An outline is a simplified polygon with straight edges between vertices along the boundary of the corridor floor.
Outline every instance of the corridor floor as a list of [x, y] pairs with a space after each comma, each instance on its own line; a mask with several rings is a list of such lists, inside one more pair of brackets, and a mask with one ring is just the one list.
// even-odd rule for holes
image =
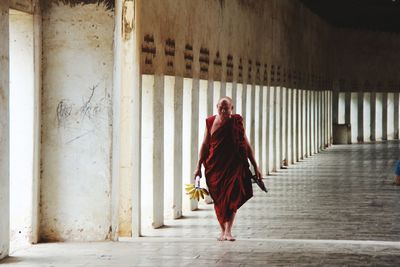
[[377, 144], [349, 145], [335, 146], [275, 174], [267, 177], [265, 181], [270, 191], [266, 194], [255, 188], [255, 196], [239, 210], [234, 232], [238, 240], [234, 242], [219, 242], [215, 239], [219, 232], [212, 205], [200, 204], [199, 210], [187, 213], [184, 218], [177, 220], [166, 220], [166, 226], [160, 229], [143, 229], [144, 238], [134, 240], [124, 239], [120, 242], [39, 244], [16, 252], [4, 262], [4, 266], [184, 266], [188, 265], [219, 266], [400, 266], [400, 187], [393, 186], [393, 171], [395, 162], [400, 156], [400, 141], [391, 141]]

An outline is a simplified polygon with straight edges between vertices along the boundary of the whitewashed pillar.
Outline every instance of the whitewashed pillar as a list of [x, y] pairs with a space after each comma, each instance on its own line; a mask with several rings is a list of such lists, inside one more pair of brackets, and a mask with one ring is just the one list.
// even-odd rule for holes
[[268, 100], [268, 90], [267, 86], [261, 86], [260, 90], [261, 90], [262, 94], [261, 101], [261, 113], [262, 111], [261, 118], [262, 116], [261, 123], [261, 141], [261, 147], [262, 145], [261, 154], [261, 161], [260, 163], [262, 171], [264, 176], [268, 175], [269, 170], [268, 167], [268, 163], [269, 157], [268, 148], [269, 150], [268, 141], [269, 135], [268, 130], [269, 116], [268, 111], [269, 105]]
[[394, 119], [394, 138], [395, 140], [399, 139], [399, 93], [395, 92], [397, 93], [394, 93]]
[[[140, 177], [141, 157], [141, 97], [140, 54], [140, 37], [139, 27], [134, 27], [137, 25], [139, 18], [138, 14], [140, 9], [137, 1], [126, 2], [121, 0], [115, 1], [115, 24], [114, 45], [113, 106], [112, 175], [112, 216], [111, 220], [112, 232], [112, 239], [116, 240], [120, 234], [124, 236], [129, 234], [135, 237], [141, 236], [141, 181]], [[132, 203], [127, 202], [130, 198]]]
[[182, 169], [182, 147], [183, 125], [183, 77], [175, 77], [174, 92], [174, 122], [173, 155], [173, 203], [172, 201], [173, 217], [175, 219], [182, 217], [182, 186], [183, 182]]
[[382, 140], [388, 140], [388, 94], [389, 93], [386, 92], [382, 93]]
[[275, 89], [275, 100], [276, 98], [275, 105], [275, 129], [274, 127], [275, 135], [275, 147], [274, 151], [275, 151], [274, 155], [275, 159], [275, 171], [279, 171], [281, 164], [281, 152], [280, 147], [281, 139], [281, 98], [281, 87], [276, 86]]
[[254, 145], [256, 163], [257, 162], [258, 163], [260, 168], [261, 168], [261, 163], [262, 156], [261, 152], [262, 148], [261, 143], [262, 145], [262, 131], [261, 133], [262, 127], [262, 92], [259, 85], [256, 85], [254, 89], [254, 109], [253, 107], [254, 113], [254, 141], [255, 147]]
[[235, 113], [239, 114], [245, 119], [243, 115], [243, 84], [241, 83], [237, 83], [236, 89], [236, 93], [235, 100], [236, 98], [235, 105], [236, 103], [235, 107], [236, 111]]
[[235, 104], [237, 103], [235, 103], [234, 99], [233, 94], [232, 90], [233, 92], [233, 83], [231, 82], [227, 82], [225, 86], [225, 95], [231, 98], [232, 98], [233, 102], [234, 101], [234, 105]]
[[272, 172], [277, 171], [277, 165], [276, 163], [277, 159], [277, 127], [278, 123], [277, 118], [277, 89], [274, 85], [270, 87], [271, 93], [271, 122], [271, 151], [271, 158], [270, 156], [271, 162], [271, 168]]
[[142, 99], [143, 103], [142, 108], [142, 159], [141, 176], [146, 178], [142, 183], [142, 191], [146, 194], [142, 204], [146, 222], [150, 221], [152, 228], [157, 228], [162, 226], [164, 222], [164, 115], [164, 77], [160, 75], [142, 75]]
[[253, 148], [254, 150], [255, 144], [255, 138], [254, 123], [254, 119], [255, 109], [254, 111], [255, 96], [254, 91], [255, 93], [254, 85], [252, 84], [247, 84], [246, 87], [246, 108], [245, 106], [246, 114], [246, 118], [245, 122], [246, 128], [246, 134], [249, 140], [250, 144]]
[[314, 155], [315, 153], [315, 92], [316, 91], [312, 90], [310, 92], [310, 133], [311, 133], [310, 137], [311, 151], [311, 155]]
[[375, 92], [371, 92], [370, 95], [370, 140], [372, 141], [376, 141], [376, 94]]
[[281, 101], [280, 112], [281, 116], [280, 123], [281, 132], [280, 137], [280, 166], [284, 166], [283, 162], [286, 158], [287, 161], [286, 149], [287, 141], [286, 143], [287, 135], [287, 129], [286, 125], [287, 121], [287, 110], [286, 112], [287, 106], [287, 98], [286, 93], [287, 95], [287, 90], [285, 87], [281, 87]]
[[296, 89], [292, 89], [292, 117], [292, 143], [292, 162], [293, 164], [297, 162], [298, 160], [297, 161], [298, 145], [297, 147], [298, 139], [298, 135], [297, 126], [298, 128], [297, 119], [297, 103], [298, 105], [297, 98], [297, 94], [298, 90]]
[[231, 94], [234, 105], [234, 108], [233, 113], [236, 114], [237, 112], [237, 105], [238, 107], [237, 102], [237, 84], [238, 83], [234, 82], [230, 84], [232, 85], [232, 93], [233, 94]]
[[[188, 159], [189, 163], [189, 168], [185, 175], [185, 183], [194, 183], [193, 175], [197, 167], [199, 151], [198, 147], [199, 133], [199, 82], [199, 78], [191, 79], [184, 78], [184, 94], [188, 95], [188, 106], [186, 110], [190, 111], [190, 115], [184, 122], [187, 126], [188, 131], [184, 131], [186, 136], [188, 137], [188, 142], [183, 146], [189, 148], [189, 153], [184, 153], [184, 158]], [[196, 200], [191, 200], [186, 196], [184, 196], [190, 210], [195, 210], [198, 208], [198, 204]]]
[[299, 130], [298, 128], [299, 134], [299, 160], [304, 159], [304, 136], [303, 132], [304, 128], [304, 104], [303, 100], [304, 94], [304, 90], [300, 89], [298, 91], [299, 114], [298, 119], [299, 117]]
[[268, 86], [266, 89], [267, 91], [267, 157], [268, 173], [271, 173], [273, 170], [273, 125], [274, 121], [273, 108], [273, 101], [274, 97], [272, 88]]
[[286, 95], [286, 111], [287, 117], [285, 122], [286, 132], [285, 140], [286, 144], [286, 150], [285, 152], [286, 162], [288, 166], [291, 164], [291, 133], [292, 129], [291, 124], [291, 112], [292, 108], [291, 101], [291, 89], [289, 88], [287, 88]]
[[219, 81], [215, 81], [210, 84], [209, 85], [209, 92], [211, 97], [209, 98], [213, 99], [213, 104], [212, 108], [213, 112], [212, 113], [208, 113], [209, 115], [216, 114], [217, 114], [217, 107], [216, 107], [220, 98], [224, 96], [226, 96], [221, 94], [221, 82]]
[[370, 142], [371, 140], [371, 94], [368, 92], [364, 92], [363, 97], [363, 142]]
[[10, 227], [9, 223], [10, 215], [10, 204], [9, 200], [10, 194], [9, 190], [10, 186], [9, 179], [9, 160], [10, 156], [9, 149], [9, 12], [8, 0], [0, 3], [0, 29], [2, 36], [0, 40], [0, 93], [2, 97], [0, 99], [0, 212], [1, 216], [0, 223], [0, 259], [1, 259], [7, 256], [9, 252], [9, 243]]
[[309, 90], [305, 90], [305, 131], [306, 155], [308, 158], [311, 154], [310, 143], [310, 92]]

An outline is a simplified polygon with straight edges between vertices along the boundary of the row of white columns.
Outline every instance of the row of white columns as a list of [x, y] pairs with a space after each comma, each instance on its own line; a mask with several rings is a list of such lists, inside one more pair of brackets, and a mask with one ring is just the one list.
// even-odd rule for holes
[[141, 222], [145, 228], [149, 226], [156, 228], [164, 225], [164, 217], [179, 218], [186, 211], [198, 209], [197, 202], [188, 198], [183, 191], [184, 184], [193, 182], [193, 174], [197, 165], [199, 148], [203, 139], [205, 128], [205, 119], [215, 113], [217, 102], [224, 94], [233, 98], [235, 112], [241, 114], [245, 121], [246, 134], [255, 152], [256, 159], [265, 175], [278, 170], [285, 165], [291, 165], [322, 150], [330, 144], [332, 130], [331, 111], [332, 95], [330, 91], [316, 91], [250, 84], [220, 82], [170, 76], [141, 75], [141, 155], [140, 159], [141, 181]]
[[334, 110], [336, 114], [334, 123], [343, 124], [350, 124], [351, 128], [351, 134], [348, 138], [348, 143], [355, 143], [399, 139], [399, 133], [400, 118], [399, 113], [399, 93], [378, 92], [335, 92], [335, 106]]

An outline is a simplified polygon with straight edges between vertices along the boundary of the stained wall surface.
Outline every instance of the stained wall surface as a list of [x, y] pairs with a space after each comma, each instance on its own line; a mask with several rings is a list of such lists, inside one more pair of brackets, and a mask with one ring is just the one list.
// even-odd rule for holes
[[315, 83], [327, 77], [328, 69], [326, 62], [328, 55], [327, 47], [330, 27], [323, 21], [297, 1], [282, 0], [220, 1], [213, 0], [199, 1], [192, 0], [184, 1], [168, 0], [164, 1], [150, 0], [142, 3], [141, 8], [142, 20], [141, 24], [142, 62], [142, 72], [147, 74], [158, 73], [189, 77], [196, 77], [204, 79], [264, 84], [269, 82], [281, 84], [291, 82], [293, 86], [297, 86], [299, 81], [305, 82], [312, 79]]
[[73, 4], [51, 1], [43, 10], [43, 77], [42, 110], [42, 132], [41, 217], [40, 232], [42, 240], [103, 240], [108, 238], [111, 224], [111, 152], [112, 109], [111, 105], [113, 62], [113, 40], [114, 18], [113, 11], [104, 4]]
[[334, 29], [332, 45], [334, 49], [333, 65], [335, 66], [333, 75], [342, 82], [341, 90], [352, 91], [400, 91], [400, 80], [398, 76], [398, 71], [400, 67], [400, 53], [398, 48], [400, 47], [400, 34], [378, 32], [360, 31], [349, 29]]
[[8, 1], [0, 1], [0, 34], [3, 36], [0, 39], [0, 259], [4, 258], [8, 254], [9, 246], [9, 168], [9, 96], [9, 27], [9, 10]]
[[37, 204], [33, 195], [34, 151], [34, 61], [33, 15], [14, 10], [10, 10], [10, 101], [10, 197], [10, 220], [12, 249], [18, 246], [25, 244], [30, 240], [35, 231], [32, 227], [35, 216], [34, 211]]

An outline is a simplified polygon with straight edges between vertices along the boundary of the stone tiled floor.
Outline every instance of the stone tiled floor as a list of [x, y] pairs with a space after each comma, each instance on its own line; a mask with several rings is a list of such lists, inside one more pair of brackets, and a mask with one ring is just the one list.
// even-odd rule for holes
[[[258, 238], [319, 239], [400, 241], [400, 187], [393, 186], [394, 168], [395, 161], [400, 158], [400, 142], [385, 142], [387, 143], [340, 146], [335, 146], [275, 174], [266, 178], [265, 182], [270, 192], [266, 194], [255, 188], [255, 196], [239, 210], [235, 225], [234, 232], [239, 239]], [[214, 215], [213, 206], [200, 203], [200, 210], [187, 213], [183, 220], [166, 220], [166, 226], [161, 229], [143, 229], [144, 236], [190, 237], [205, 238], [217, 236], [219, 228]]]
[[109, 242], [99, 243], [74, 243], [42, 244], [18, 251], [4, 262], [4, 266], [191, 266], [367, 266], [400, 266], [400, 188], [392, 185], [394, 163], [400, 156], [400, 142], [385, 142], [387, 143], [344, 146], [336, 146], [266, 178], [266, 183], [270, 190], [267, 195], [256, 189], [255, 197], [239, 210], [234, 232], [239, 240], [235, 242], [216, 242], [218, 228], [212, 205], [200, 204], [200, 210], [187, 213], [183, 219], [166, 221], [166, 226], [161, 229], [144, 229], [144, 238], [116, 243]]

